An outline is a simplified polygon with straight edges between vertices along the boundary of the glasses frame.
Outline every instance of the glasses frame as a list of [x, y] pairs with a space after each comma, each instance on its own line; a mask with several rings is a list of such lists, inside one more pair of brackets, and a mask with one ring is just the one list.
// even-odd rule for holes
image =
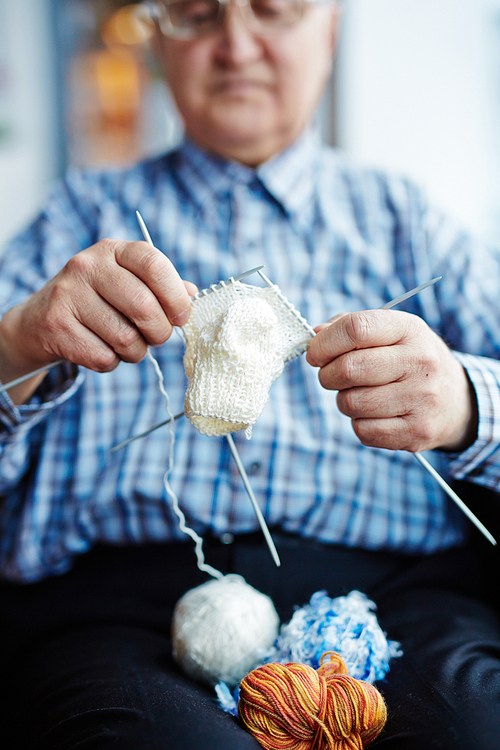
[[250, 0], [216, 0], [218, 4], [218, 14], [212, 23], [208, 24], [206, 28], [198, 32], [193, 29], [184, 29], [174, 26], [171, 21], [168, 10], [169, 2], [148, 2], [144, 4], [150, 18], [157, 23], [163, 35], [168, 38], [188, 41], [208, 35], [218, 28], [229, 5], [233, 3], [239, 10], [245, 24], [252, 32], [265, 35], [271, 35], [287, 28], [293, 27], [301, 21], [309, 7], [316, 7], [322, 5], [337, 5], [340, 0], [300, 0], [300, 12], [295, 20], [266, 28], [253, 13]]

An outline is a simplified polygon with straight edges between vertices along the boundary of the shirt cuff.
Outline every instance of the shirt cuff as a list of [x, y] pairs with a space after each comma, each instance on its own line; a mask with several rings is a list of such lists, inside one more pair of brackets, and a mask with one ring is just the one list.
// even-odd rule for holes
[[0, 393], [0, 439], [11, 434], [20, 426], [30, 422], [34, 426], [57, 406], [66, 401], [80, 388], [85, 378], [84, 372], [80, 371], [78, 367], [71, 363], [64, 363], [50, 370], [30, 399], [26, 404], [15, 405], [6, 391]]
[[465, 368], [476, 393], [478, 409], [478, 433], [475, 442], [461, 454], [450, 454], [449, 472], [457, 479], [480, 477], [484, 474], [483, 481], [490, 486], [497, 486], [500, 481], [500, 361], [478, 356], [452, 352]]

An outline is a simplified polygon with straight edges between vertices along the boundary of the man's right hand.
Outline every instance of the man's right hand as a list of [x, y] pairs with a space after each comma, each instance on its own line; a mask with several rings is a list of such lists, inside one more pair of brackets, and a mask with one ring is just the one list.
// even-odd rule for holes
[[[190, 296], [196, 292], [196, 286], [182, 280], [168, 258], [146, 242], [129, 242], [105, 239], [72, 257], [60, 272], [40, 290], [23, 303], [6, 312], [0, 321], [0, 380], [4, 383], [58, 360], [63, 359], [99, 372], [112, 371], [121, 361], [138, 362], [146, 355], [148, 346], [159, 346], [170, 337], [174, 325], [181, 327], [189, 318]], [[26, 401], [42, 379], [42, 374], [11, 390], [10, 394], [16, 404]]]

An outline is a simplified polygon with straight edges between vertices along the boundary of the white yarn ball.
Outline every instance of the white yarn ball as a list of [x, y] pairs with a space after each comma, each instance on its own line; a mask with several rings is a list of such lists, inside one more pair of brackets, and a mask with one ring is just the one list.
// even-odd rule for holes
[[187, 592], [177, 603], [174, 613], [172, 630], [174, 658], [188, 675], [213, 685], [221, 681], [235, 686], [258, 664], [267, 650], [273, 645], [278, 633], [279, 619], [271, 599], [246, 583], [240, 575], [229, 575], [221, 579], [210, 581]]

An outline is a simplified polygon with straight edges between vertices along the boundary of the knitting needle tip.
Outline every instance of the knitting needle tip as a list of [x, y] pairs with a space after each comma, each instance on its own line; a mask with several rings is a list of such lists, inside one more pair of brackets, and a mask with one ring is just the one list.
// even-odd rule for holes
[[438, 276], [404, 293], [381, 306], [379, 309], [389, 309], [398, 304], [406, 300], [422, 291], [428, 287], [436, 283], [443, 278], [442, 276]]
[[491, 544], [495, 546], [497, 545], [497, 541], [482, 523], [454, 491], [434, 468], [420, 453], [416, 452], [414, 456], [454, 502], [479, 530]]
[[136, 216], [143, 235], [146, 242], [147, 242], [151, 245], [155, 245], [152, 241], [151, 237], [144, 221], [139, 211], [137, 209], [136, 214]]
[[226, 436], [227, 441], [246, 490], [252, 504], [256, 516], [272, 556], [277, 567], [281, 567], [281, 562], [277, 550], [265, 520], [259, 507], [249, 482], [248, 478], [237, 449], [231, 434], [229, 432]]

